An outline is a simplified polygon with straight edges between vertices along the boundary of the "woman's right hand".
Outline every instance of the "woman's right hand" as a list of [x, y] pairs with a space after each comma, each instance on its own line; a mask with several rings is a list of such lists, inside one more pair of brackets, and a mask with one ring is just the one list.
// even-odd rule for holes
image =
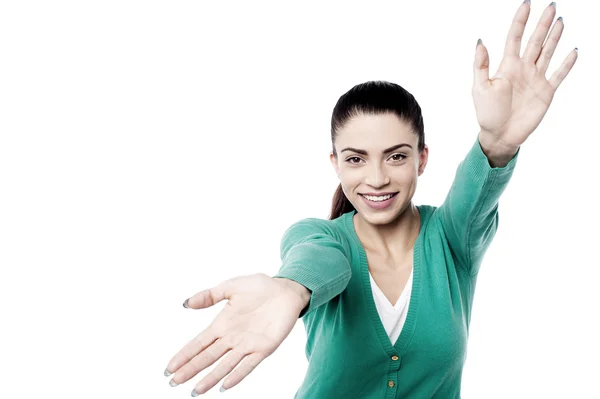
[[275, 351], [292, 330], [300, 314], [310, 299], [310, 293], [306, 288], [291, 280], [270, 277], [265, 274], [260, 273], [251, 275], [236, 277], [225, 281], [213, 288], [198, 292], [187, 300], [187, 308], [200, 309], [215, 305], [225, 299], [229, 299], [224, 308], [207, 328], [188, 343], [169, 361], [165, 375], [174, 374], [171, 385], [184, 383], [214, 363], [223, 356], [227, 354], [217, 366], [195, 386], [194, 391], [198, 394], [205, 393], [227, 376], [223, 384], [223, 389], [228, 389], [236, 385], [242, 380], [263, 360]]

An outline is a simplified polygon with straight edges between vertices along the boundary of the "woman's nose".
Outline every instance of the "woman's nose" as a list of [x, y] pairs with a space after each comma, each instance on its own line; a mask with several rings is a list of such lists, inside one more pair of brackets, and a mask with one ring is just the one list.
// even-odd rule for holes
[[381, 166], [377, 165], [373, 165], [369, 171], [366, 179], [366, 183], [372, 186], [377, 187], [382, 186], [389, 183], [389, 176], [385, 168]]

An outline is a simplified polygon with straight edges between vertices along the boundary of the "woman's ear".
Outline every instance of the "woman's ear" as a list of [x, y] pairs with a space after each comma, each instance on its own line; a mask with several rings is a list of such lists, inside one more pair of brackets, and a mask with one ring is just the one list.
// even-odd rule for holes
[[428, 154], [429, 150], [427, 145], [425, 145], [423, 150], [419, 154], [419, 161], [418, 176], [422, 175], [424, 171], [428, 161]]

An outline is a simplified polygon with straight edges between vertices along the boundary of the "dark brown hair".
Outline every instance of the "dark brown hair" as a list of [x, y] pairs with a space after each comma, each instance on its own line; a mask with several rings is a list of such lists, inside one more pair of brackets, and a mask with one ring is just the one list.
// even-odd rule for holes
[[[369, 81], [355, 86], [340, 97], [334, 108], [331, 121], [331, 131], [332, 151], [336, 159], [335, 140], [339, 131], [352, 118], [361, 114], [371, 114], [375, 115], [387, 113], [392, 113], [396, 115], [402, 120], [410, 124], [418, 138], [418, 152], [424, 151], [424, 126], [421, 109], [413, 95], [397, 84], [385, 81]], [[334, 194], [329, 220], [333, 220], [346, 213], [356, 209], [346, 197], [340, 182]]]

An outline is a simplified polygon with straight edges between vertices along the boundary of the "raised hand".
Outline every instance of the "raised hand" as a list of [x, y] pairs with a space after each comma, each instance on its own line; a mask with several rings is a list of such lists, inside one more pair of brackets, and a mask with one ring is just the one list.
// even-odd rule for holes
[[551, 103], [556, 90], [571, 70], [577, 58], [577, 49], [572, 50], [567, 56], [560, 67], [553, 73], [550, 79], [546, 79], [546, 72], [564, 28], [562, 17], [557, 20], [548, 34], [556, 13], [556, 6], [554, 2], [545, 8], [533, 34], [528, 42], [522, 58], [520, 57], [521, 41], [530, 12], [529, 0], [526, 0], [517, 10], [507, 37], [503, 58], [494, 77], [489, 80], [489, 57], [486, 47], [479, 41], [477, 46], [474, 67], [474, 81], [472, 91], [477, 118], [481, 130], [480, 137], [505, 147], [513, 149], [512, 154], [525, 141], [541, 122]]
[[181, 349], [169, 362], [165, 373], [165, 377], [175, 373], [171, 381], [172, 386], [184, 383], [214, 363], [223, 356], [223, 360], [195, 386], [192, 396], [205, 393], [225, 377], [222, 388], [228, 389], [236, 385], [244, 378], [263, 360], [275, 351], [292, 330], [302, 310], [308, 304], [309, 290], [290, 280], [270, 277], [261, 273], [238, 277], [225, 281], [213, 288], [199, 292], [185, 301], [190, 309], [200, 309], [209, 307], [225, 299], [229, 299], [223, 309], [209, 326]]

